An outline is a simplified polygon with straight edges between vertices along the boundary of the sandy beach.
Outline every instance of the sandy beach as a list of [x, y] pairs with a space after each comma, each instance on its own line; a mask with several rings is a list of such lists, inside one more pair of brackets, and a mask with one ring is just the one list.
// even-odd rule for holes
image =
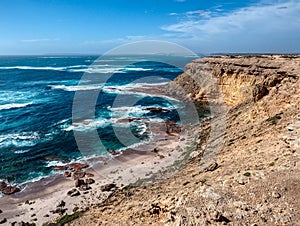
[[[181, 159], [185, 156], [187, 146], [192, 145], [194, 138], [188, 136], [186, 128], [181, 128], [181, 133], [168, 133], [164, 130], [165, 126], [160, 123], [154, 123], [151, 128], [156, 128], [151, 140], [135, 147], [124, 150], [120, 155], [107, 159], [102, 157], [90, 159], [83, 163], [91, 166], [83, 171], [87, 174], [83, 179], [92, 178], [94, 182], [89, 185], [90, 189], [83, 191], [78, 190], [80, 194], [72, 197], [67, 193], [75, 188], [75, 180], [71, 177], [66, 177], [62, 174], [43, 179], [37, 182], [28, 183], [22, 191], [13, 195], [7, 196], [0, 198], [0, 204], [2, 212], [1, 218], [6, 218], [9, 225], [15, 222], [31, 222], [40, 225], [46, 222], [51, 222], [56, 220], [63, 214], [71, 214], [79, 210], [86, 210], [90, 207], [106, 199], [115, 190], [144, 179], [149, 178], [156, 174], [165, 170], [176, 161]], [[106, 184], [113, 184], [117, 187], [105, 192], [101, 191]], [[189, 131], [189, 135], [193, 134]]]

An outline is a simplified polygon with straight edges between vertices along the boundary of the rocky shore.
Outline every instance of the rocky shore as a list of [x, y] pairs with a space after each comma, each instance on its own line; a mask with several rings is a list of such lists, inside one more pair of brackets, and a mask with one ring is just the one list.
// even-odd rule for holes
[[209, 57], [196, 60], [186, 66], [185, 72], [163, 90], [169, 90], [172, 97], [180, 96], [185, 99], [194, 101], [195, 105], [208, 104], [212, 115], [199, 125], [185, 128], [178, 128], [171, 122], [164, 125], [164, 130], [158, 129], [157, 137], [151, 143], [140, 146], [138, 151], [130, 150], [114, 158], [105, 165], [101, 163], [90, 168], [83, 164], [69, 165], [64, 168], [56, 167], [65, 173], [58, 179], [45, 182], [48, 186], [40, 192], [41, 184], [27, 188], [26, 192], [17, 193], [0, 199], [0, 225], [26, 225], [25, 222], [50, 225], [189, 225], [299, 225], [300, 214], [300, 155], [300, 55], [260, 55], [258, 56], [227, 56]]
[[[68, 225], [249, 225], [298, 225], [300, 217], [300, 166], [299, 162], [300, 146], [299, 136], [300, 132], [300, 55], [260, 55], [258, 56], [230, 56], [210, 57], [197, 60], [187, 65], [186, 72], [177, 78], [171, 86], [176, 87], [182, 87], [187, 98], [192, 99], [196, 102], [207, 102], [212, 106], [224, 104], [227, 108], [225, 116], [216, 114], [212, 119], [207, 120], [197, 129], [198, 137], [196, 150], [188, 161], [174, 174], [153, 184], [141, 183], [137, 186], [131, 186], [120, 189], [103, 202], [92, 208]], [[225, 121], [225, 132], [211, 139], [211, 132], [213, 124], [220, 124]], [[212, 143], [222, 144], [220, 149], [210, 160], [211, 155], [206, 155], [207, 147]], [[209, 82], [207, 76], [212, 78]]]

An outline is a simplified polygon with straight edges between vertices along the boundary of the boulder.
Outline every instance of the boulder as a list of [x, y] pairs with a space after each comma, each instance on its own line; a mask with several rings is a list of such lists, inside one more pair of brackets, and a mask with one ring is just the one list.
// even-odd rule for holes
[[82, 184], [79, 188], [80, 191], [86, 191], [91, 189], [91, 187], [89, 185], [85, 184], [83, 186]]
[[5, 181], [0, 181], [0, 191], [1, 191], [8, 186], [7, 183], [3, 182]]
[[85, 180], [79, 179], [78, 178], [75, 182], [75, 187], [82, 187], [80, 186], [87, 184], [83, 181]]
[[89, 178], [85, 180], [85, 183], [88, 184], [94, 184], [95, 182], [95, 180], [91, 178]]
[[67, 171], [65, 173], [64, 171], [64, 176], [67, 177], [71, 177], [71, 172]]
[[62, 200], [57, 206], [57, 208], [62, 207], [64, 207], [66, 203]]
[[2, 191], [3, 194], [8, 195], [10, 195], [18, 192], [21, 190], [17, 187], [12, 186], [9, 186], [5, 187]]
[[68, 167], [66, 166], [55, 166], [53, 167], [55, 171], [64, 171], [68, 169]]
[[80, 163], [73, 163], [69, 164], [69, 167], [71, 170], [76, 172], [77, 171], [81, 171], [81, 170], [89, 167], [89, 166], [88, 164]]
[[86, 175], [85, 176], [89, 178], [94, 177], [94, 174], [90, 173], [86, 173]]
[[114, 150], [108, 150], [108, 152], [112, 155], [118, 155], [120, 153]]
[[73, 179], [75, 180], [85, 177], [85, 172], [79, 171], [77, 171], [73, 173]]
[[3, 224], [7, 222], [7, 220], [8, 219], [4, 218], [0, 221], [0, 224]]
[[67, 195], [69, 195], [71, 197], [79, 196], [80, 194], [80, 192], [76, 189], [75, 188], [73, 189], [69, 191], [68, 191]]
[[116, 188], [116, 184], [112, 183], [104, 185], [103, 184], [100, 188], [102, 192], [108, 192], [112, 191], [112, 189]]

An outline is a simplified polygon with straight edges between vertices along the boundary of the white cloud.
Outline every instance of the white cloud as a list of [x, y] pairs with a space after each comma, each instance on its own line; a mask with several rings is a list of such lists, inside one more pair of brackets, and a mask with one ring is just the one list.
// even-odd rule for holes
[[[181, 37], [192, 37], [190, 41], [201, 41], [207, 45], [224, 47], [237, 46], [248, 42], [249, 46], [256, 47], [259, 51], [259, 45], [263, 47], [263, 43], [267, 43], [266, 50], [268, 46], [271, 48], [271, 43], [273, 43], [272, 49], [276, 45], [288, 46], [291, 51], [293, 47], [298, 41], [298, 45], [294, 47], [300, 52], [300, 47], [299, 43], [300, 37], [300, 1], [291, 1], [272, 3], [272, 5], [269, 0], [268, 4], [255, 5], [238, 9], [227, 13], [215, 11], [213, 12], [208, 12], [200, 10], [187, 12], [180, 22], [162, 27], [163, 30]], [[285, 42], [293, 42], [291, 43], [283, 43]]]

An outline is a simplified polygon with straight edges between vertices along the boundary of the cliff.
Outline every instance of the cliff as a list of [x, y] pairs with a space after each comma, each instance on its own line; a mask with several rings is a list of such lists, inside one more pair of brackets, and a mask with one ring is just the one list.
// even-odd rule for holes
[[[300, 147], [300, 80], [300, 56], [292, 55], [262, 55], [260, 56], [233, 56], [211, 57], [196, 60], [186, 66], [186, 71], [175, 80], [173, 85], [183, 87], [185, 95], [196, 102], [203, 101], [213, 106], [217, 105], [226, 107], [225, 115], [214, 115], [211, 119], [206, 121], [197, 129], [199, 133], [198, 148], [193, 154], [191, 159], [169, 178], [155, 183], [142, 186], [127, 187], [114, 193], [105, 202], [94, 207], [70, 225], [298, 225], [300, 218], [300, 165], [299, 161]], [[211, 139], [212, 123], [218, 125], [223, 122], [225, 129], [221, 136], [213, 137], [213, 142], [221, 143], [220, 148], [211, 159], [205, 158], [208, 145]], [[204, 168], [199, 166], [208, 161]]]

